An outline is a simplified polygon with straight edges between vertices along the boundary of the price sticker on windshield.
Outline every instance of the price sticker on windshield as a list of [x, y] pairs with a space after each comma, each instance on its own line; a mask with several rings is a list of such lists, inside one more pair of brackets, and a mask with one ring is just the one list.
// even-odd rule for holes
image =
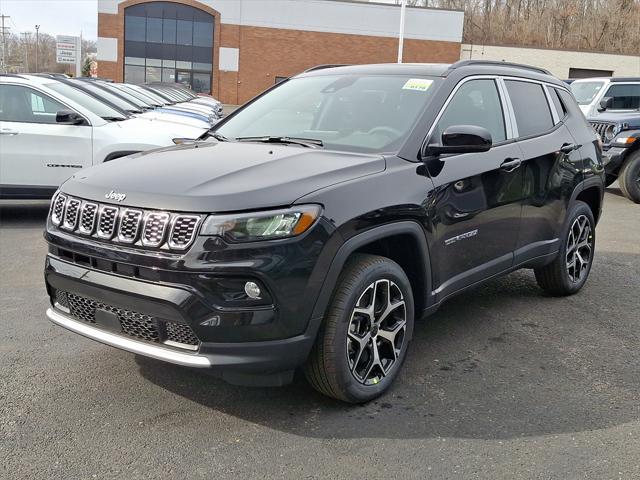
[[432, 84], [434, 80], [414, 78], [407, 80], [402, 89], [406, 90], [427, 91]]

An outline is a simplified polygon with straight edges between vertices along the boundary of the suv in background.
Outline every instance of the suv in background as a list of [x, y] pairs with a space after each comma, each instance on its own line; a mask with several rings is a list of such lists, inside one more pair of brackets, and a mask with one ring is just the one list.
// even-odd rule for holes
[[208, 130], [206, 126], [196, 127], [142, 118], [134, 118], [67, 84], [52, 78], [24, 75], [0, 74], [0, 198], [50, 198], [61, 183], [79, 169], [125, 156], [133, 153], [174, 144], [173, 139], [196, 138]]
[[[623, 194], [628, 198], [636, 203], [640, 203], [640, 108], [632, 112], [616, 112], [607, 110], [588, 119], [596, 132], [600, 135], [603, 145], [603, 162], [605, 166], [607, 186], [617, 180]], [[640, 104], [640, 90], [635, 101]], [[609, 103], [615, 102], [616, 98], [605, 101]]]
[[[596, 78], [580, 79], [574, 81], [570, 84], [570, 88], [578, 104], [586, 117], [592, 117], [605, 109], [623, 112], [637, 110], [640, 106], [637, 101], [640, 97], [640, 78], [612, 77], [600, 77]], [[616, 99], [611, 101], [607, 107], [606, 100], [608, 98]]]
[[49, 245], [44, 275], [51, 304], [46, 316], [56, 324], [97, 341], [155, 359], [208, 370], [235, 384], [279, 385], [290, 381], [296, 368], [303, 367], [309, 382], [324, 394], [348, 402], [365, 402], [383, 394], [397, 377], [413, 334], [414, 320], [434, 312], [445, 300], [490, 278], [522, 268], [533, 268], [538, 284], [552, 296], [578, 293], [588, 278], [595, 252], [595, 230], [602, 206], [604, 179], [599, 142], [565, 84], [541, 69], [498, 62], [464, 61], [452, 65], [408, 64], [368, 65], [313, 69], [277, 84], [221, 121], [202, 140], [137, 155], [118, 165], [107, 163], [84, 171], [65, 182], [52, 201], [45, 237]]

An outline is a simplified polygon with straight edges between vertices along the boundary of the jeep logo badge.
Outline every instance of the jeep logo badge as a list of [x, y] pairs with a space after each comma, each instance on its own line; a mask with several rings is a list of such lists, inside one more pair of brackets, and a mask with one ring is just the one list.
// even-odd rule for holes
[[114, 200], [118, 202], [122, 202], [126, 197], [126, 194], [122, 193], [119, 193], [113, 190], [111, 191], [105, 195], [105, 198], [109, 200]]

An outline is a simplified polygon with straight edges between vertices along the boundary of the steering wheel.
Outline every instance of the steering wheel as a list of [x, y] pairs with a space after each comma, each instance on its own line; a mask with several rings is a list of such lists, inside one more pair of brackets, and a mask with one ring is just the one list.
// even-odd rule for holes
[[392, 140], [394, 140], [402, 136], [402, 132], [398, 130], [388, 126], [379, 126], [373, 128], [367, 132], [367, 135], [382, 134], [386, 136]]

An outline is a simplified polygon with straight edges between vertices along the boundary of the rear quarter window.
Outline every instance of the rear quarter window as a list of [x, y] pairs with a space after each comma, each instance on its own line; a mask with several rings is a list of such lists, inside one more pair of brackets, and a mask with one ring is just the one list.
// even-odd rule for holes
[[535, 83], [521, 81], [507, 80], [505, 81], [516, 119], [519, 137], [525, 137], [539, 135], [551, 129], [554, 125], [549, 105], [545, 94], [542, 85]]

